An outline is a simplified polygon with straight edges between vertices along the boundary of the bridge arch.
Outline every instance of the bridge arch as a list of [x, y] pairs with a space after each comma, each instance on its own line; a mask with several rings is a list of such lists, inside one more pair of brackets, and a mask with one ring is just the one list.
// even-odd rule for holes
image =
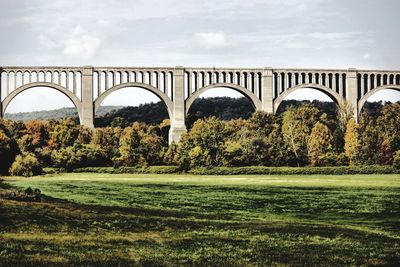
[[95, 114], [101, 104], [106, 98], [108, 96], [112, 93], [118, 90], [125, 88], [132, 87], [136, 87], [144, 89], [149, 91], [153, 93], [160, 98], [165, 105], [167, 109], [169, 117], [171, 120], [173, 117], [173, 103], [169, 97], [164, 93], [158, 89], [150, 85], [142, 83], [130, 82], [131, 83], [127, 83], [119, 84], [109, 89], [108, 89], [104, 92], [95, 100], [94, 105], [94, 112]]
[[45, 82], [35, 82], [33, 83], [27, 84], [19, 87], [14, 90], [9, 94], [8, 94], [2, 102], [2, 114], [5, 114], [5, 112], [8, 106], [15, 97], [21, 93], [27, 90], [37, 87], [46, 87], [57, 90], [58, 91], [62, 93], [69, 98], [74, 105], [77, 110], [80, 122], [82, 122], [81, 111], [82, 106], [81, 101], [79, 98], [66, 88], [57, 84]]
[[216, 83], [203, 87], [196, 91], [189, 97], [185, 100], [185, 111], [186, 115], [187, 115], [190, 108], [194, 101], [203, 93], [209, 90], [216, 88], [227, 88], [232, 89], [240, 93], [246, 97], [252, 104], [255, 110], [261, 110], [262, 108], [262, 103], [256, 96], [256, 95], [247, 89], [239, 85], [228, 83]]
[[274, 113], [276, 113], [279, 107], [288, 95], [300, 89], [314, 89], [319, 91], [325, 94], [329, 97], [337, 104], [339, 104], [345, 101], [345, 99], [336, 92], [333, 90], [323, 85], [313, 84], [302, 84], [290, 88], [286, 90], [277, 97], [274, 101]]
[[358, 102], [358, 113], [360, 114], [362, 110], [362, 109], [369, 98], [376, 93], [380, 91], [390, 89], [395, 90], [400, 92], [400, 85], [384, 85], [375, 88], [371, 90], [362, 97]]

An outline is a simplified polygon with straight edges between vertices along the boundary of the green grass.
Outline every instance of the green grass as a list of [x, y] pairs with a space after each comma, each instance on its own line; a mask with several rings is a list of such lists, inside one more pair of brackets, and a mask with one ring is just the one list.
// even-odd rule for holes
[[325, 175], [302, 176], [298, 175], [282, 176], [214, 176], [77, 173], [26, 179], [18, 178], [7, 180], [8, 184], [22, 188], [39, 188], [47, 197], [40, 204], [0, 199], [0, 265], [7, 266], [73, 265], [78, 266], [117, 266], [148, 265], [245, 266], [395, 266], [400, 263], [400, 175]]

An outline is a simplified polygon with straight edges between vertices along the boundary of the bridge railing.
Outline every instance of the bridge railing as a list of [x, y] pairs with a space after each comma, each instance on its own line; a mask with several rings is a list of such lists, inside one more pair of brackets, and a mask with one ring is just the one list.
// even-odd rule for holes
[[201, 89], [209, 86], [218, 84], [233, 85], [239, 86], [248, 90], [256, 95], [261, 100], [262, 81], [263, 69], [259, 68], [249, 69], [227, 68], [185, 68], [184, 73], [184, 82], [185, 98], [188, 98], [194, 93]]
[[149, 85], [161, 91], [166, 94], [171, 98], [173, 88], [173, 84], [174, 68], [135, 68], [113, 67], [96, 67], [93, 71], [93, 85], [95, 94], [95, 98], [99, 97], [101, 94], [117, 85], [130, 83], [143, 84]]
[[330, 89], [334, 91], [340, 95], [340, 96], [345, 97], [345, 95], [347, 84], [347, 74], [348, 70], [334, 69], [319, 70], [317, 69], [273, 69], [273, 95], [274, 99], [286, 91], [294, 87], [299, 86], [303, 86], [310, 85], [310, 87], [315, 86], [322, 86]]
[[357, 70], [357, 76], [358, 94], [360, 99], [365, 95], [372, 90], [380, 87], [393, 85], [396, 86], [400, 86], [400, 71], [390, 71], [368, 70]]
[[18, 88], [31, 84], [42, 84], [44, 83], [55, 84], [63, 87], [74, 93], [77, 97], [81, 98], [82, 78], [82, 72], [83, 68], [77, 67], [0, 67], [1, 86], [3, 90], [2, 99]]

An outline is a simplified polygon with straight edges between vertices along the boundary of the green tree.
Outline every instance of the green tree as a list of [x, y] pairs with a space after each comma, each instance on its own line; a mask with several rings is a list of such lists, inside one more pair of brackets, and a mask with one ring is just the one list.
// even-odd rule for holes
[[50, 135], [49, 146], [53, 149], [66, 148], [73, 145], [75, 141], [76, 141], [79, 134], [79, 130], [78, 127], [75, 122], [71, 119], [64, 119], [66, 120], [62, 120], [55, 122], [51, 125], [52, 129], [50, 133]]
[[312, 166], [320, 166], [319, 157], [329, 152], [332, 152], [333, 148], [333, 138], [329, 128], [325, 125], [319, 122], [317, 122], [312, 129], [310, 136], [308, 140], [308, 152], [309, 164]]
[[297, 165], [297, 160], [294, 154], [286, 142], [284, 138], [282, 133], [280, 124], [275, 124], [272, 131], [267, 139], [268, 147], [268, 153], [270, 164], [273, 166], [292, 166]]
[[119, 155], [119, 145], [120, 139], [123, 129], [119, 127], [114, 128], [110, 127], [105, 127], [107, 128], [97, 128], [92, 137], [91, 145], [99, 146], [103, 151], [107, 151], [109, 162], [112, 162], [112, 159], [118, 157]]
[[140, 139], [138, 132], [132, 127], [128, 127], [124, 129], [124, 130], [120, 138], [119, 145], [119, 157], [114, 160], [117, 165], [130, 166], [134, 166], [138, 164], [143, 164], [144, 162], [139, 151]]
[[390, 103], [384, 105], [381, 112], [376, 121], [376, 126], [379, 130], [380, 156], [380, 162], [383, 164], [391, 164], [393, 160], [393, 157], [396, 151], [400, 149], [400, 112], [400, 103]]
[[308, 139], [312, 129], [314, 125], [319, 119], [319, 110], [309, 104], [306, 104], [298, 108], [290, 107], [284, 112], [283, 117], [282, 130], [283, 136], [288, 146], [294, 154], [297, 162], [298, 167], [307, 163], [308, 147]]
[[244, 154], [242, 145], [240, 142], [236, 141], [227, 140], [224, 145], [223, 152], [223, 164], [226, 166], [241, 166], [245, 162], [243, 153]]
[[225, 122], [221, 121], [214, 117], [203, 120], [199, 120], [195, 122], [191, 130], [187, 133], [183, 134], [179, 142], [175, 159], [182, 168], [197, 167], [221, 166], [223, 161], [223, 153], [225, 140], [229, 138], [232, 133], [232, 129], [227, 127]]
[[167, 165], [175, 165], [178, 163], [175, 160], [175, 158], [177, 150], [177, 145], [174, 141], [168, 148], [166, 151], [163, 155], [163, 163]]
[[363, 113], [360, 118], [360, 121], [358, 125], [358, 130], [359, 144], [356, 151], [356, 159], [359, 164], [369, 165], [378, 164], [380, 163], [380, 153], [379, 153], [381, 145], [379, 141], [379, 130], [376, 126], [375, 120], [366, 113]]
[[85, 167], [93, 167], [104, 166], [108, 165], [110, 160], [107, 157], [107, 153], [98, 146], [90, 144], [88, 145], [82, 145], [78, 143], [75, 143], [74, 146], [71, 146], [57, 150], [53, 150], [51, 154], [51, 159], [54, 167], [66, 169], [68, 171], [72, 171], [73, 169]]

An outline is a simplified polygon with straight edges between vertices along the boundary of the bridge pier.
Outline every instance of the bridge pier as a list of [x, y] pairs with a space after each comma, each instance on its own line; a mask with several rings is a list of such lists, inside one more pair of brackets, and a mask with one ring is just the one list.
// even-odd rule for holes
[[346, 101], [351, 104], [353, 111], [353, 116], [355, 119], [357, 123], [359, 119], [358, 104], [358, 88], [357, 77], [357, 73], [356, 69], [348, 69], [347, 78]]
[[274, 109], [273, 100], [273, 75], [272, 68], [264, 68], [262, 78], [263, 79], [262, 84], [263, 84], [262, 89], [262, 94], [261, 98], [262, 102], [262, 111], [264, 111], [270, 113], [275, 113]]
[[86, 67], [83, 67], [82, 79], [81, 98], [81, 104], [82, 102], [80, 113], [79, 115], [80, 119], [80, 124], [93, 129], [94, 127], [94, 113], [93, 88], [93, 67], [89, 66], [84, 66]]
[[176, 67], [173, 71], [172, 93], [173, 107], [172, 117], [170, 122], [169, 141], [170, 144], [174, 142], [177, 144], [182, 134], [186, 132], [185, 117], [185, 106], [184, 83], [184, 67]]

